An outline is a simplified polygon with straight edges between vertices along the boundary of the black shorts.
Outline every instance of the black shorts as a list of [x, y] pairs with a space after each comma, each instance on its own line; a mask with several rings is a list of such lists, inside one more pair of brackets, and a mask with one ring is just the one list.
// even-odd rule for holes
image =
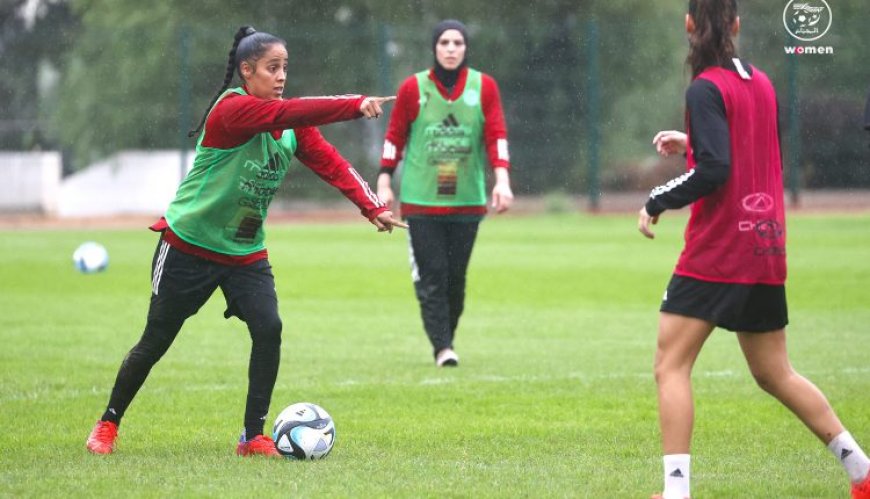
[[701, 319], [733, 332], [770, 332], [784, 328], [788, 323], [788, 313], [784, 285], [744, 284], [709, 282], [673, 274], [662, 302], [660, 311]]
[[249, 313], [277, 315], [277, 296], [271, 266], [267, 258], [244, 266], [228, 266], [182, 252], [171, 246], [161, 237], [152, 261], [152, 291], [149, 320], [184, 320], [197, 312], [219, 287], [223, 292], [226, 302], [225, 318], [236, 316], [247, 323]]

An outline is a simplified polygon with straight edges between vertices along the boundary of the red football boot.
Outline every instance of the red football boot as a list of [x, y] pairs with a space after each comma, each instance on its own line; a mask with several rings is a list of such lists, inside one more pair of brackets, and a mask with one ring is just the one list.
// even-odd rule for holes
[[862, 482], [853, 483], [851, 489], [851, 495], [852, 499], [870, 499], [870, 474], [869, 472]]
[[253, 439], [245, 440], [245, 435], [243, 434], [239, 441], [236, 451], [237, 455], [241, 456], [262, 455], [272, 457], [281, 457], [281, 456], [277, 449], [273, 440], [269, 437], [261, 434], [254, 437]]
[[98, 454], [111, 454], [114, 450], [114, 446], [118, 431], [118, 425], [109, 421], [97, 421], [87, 440], [87, 448], [91, 453]]

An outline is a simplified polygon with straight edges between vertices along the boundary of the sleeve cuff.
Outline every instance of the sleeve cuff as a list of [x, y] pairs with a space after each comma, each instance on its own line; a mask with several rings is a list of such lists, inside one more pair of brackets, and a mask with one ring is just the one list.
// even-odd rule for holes
[[657, 216], [664, 212], [665, 210], [654, 198], [650, 198], [645, 205], [645, 208], [648, 214], [653, 217]]
[[362, 95], [356, 100], [355, 104], [355, 108], [358, 115], [362, 115], [363, 114], [360, 109], [360, 106], [361, 108], [363, 102], [368, 98], [368, 96]]
[[366, 210], [362, 210], [362, 214], [370, 221], [374, 220], [378, 215], [388, 210], [387, 206], [381, 206], [383, 207], [376, 208], [367, 212]]

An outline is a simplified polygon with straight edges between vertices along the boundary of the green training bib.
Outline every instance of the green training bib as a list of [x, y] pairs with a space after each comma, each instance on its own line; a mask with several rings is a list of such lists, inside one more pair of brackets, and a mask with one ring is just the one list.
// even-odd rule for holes
[[427, 206], [478, 206], [486, 204], [485, 181], [485, 160], [483, 140], [484, 120], [480, 96], [482, 76], [479, 71], [469, 69], [465, 88], [456, 101], [449, 101], [441, 96], [434, 82], [428, 78], [429, 71], [418, 72], [416, 76], [420, 97], [420, 112], [412, 124], [402, 171], [400, 198], [402, 202]]
[[[265, 249], [263, 224], [270, 204], [286, 174], [297, 146], [294, 130], [286, 130], [278, 141], [268, 132], [257, 134], [246, 143], [231, 149], [220, 149], [201, 146], [205, 131], [203, 130], [197, 143], [193, 167], [181, 184], [165, 215], [167, 221], [173, 232], [186, 242], [223, 254], [241, 256]], [[243, 88], [233, 88], [224, 93], [218, 102], [231, 93], [245, 95]]]

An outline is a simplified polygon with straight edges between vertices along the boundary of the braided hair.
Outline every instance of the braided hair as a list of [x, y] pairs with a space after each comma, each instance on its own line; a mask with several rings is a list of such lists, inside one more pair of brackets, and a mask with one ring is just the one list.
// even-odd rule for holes
[[737, 17], [737, 0], [689, 0], [689, 14], [695, 22], [695, 30], [689, 37], [690, 47], [686, 62], [691, 68], [693, 78], [709, 67], [722, 65], [736, 56], [736, 51], [732, 35], [732, 29]]
[[188, 131], [188, 137], [194, 137], [203, 129], [205, 122], [210, 111], [220, 97], [229, 87], [232, 81], [234, 72], [238, 73], [239, 78], [244, 79], [241, 70], [241, 61], [252, 63], [259, 59], [270, 46], [276, 44], [287, 45], [284, 40], [265, 32], [258, 32], [251, 26], [241, 26], [235, 34], [232, 47], [229, 53], [224, 81], [222, 86], [212, 99], [196, 128]]

